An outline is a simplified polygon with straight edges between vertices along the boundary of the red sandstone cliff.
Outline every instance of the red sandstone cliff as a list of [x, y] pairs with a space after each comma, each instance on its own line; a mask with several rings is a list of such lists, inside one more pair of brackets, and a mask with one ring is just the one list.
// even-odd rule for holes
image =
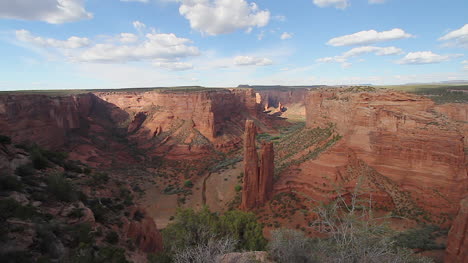
[[268, 127], [266, 116], [261, 115], [252, 89], [205, 89], [185, 91], [161, 90], [130, 92], [102, 92], [74, 95], [48, 96], [42, 95], [0, 95], [0, 124], [3, 134], [11, 136], [16, 143], [28, 140], [48, 148], [61, 149], [71, 152], [71, 157], [95, 165], [110, 165], [113, 159], [118, 158], [114, 162], [123, 163], [144, 157], [132, 156], [127, 141], [145, 151], [149, 157], [156, 155], [174, 159], [185, 159], [202, 158], [216, 151], [229, 151], [239, 147], [242, 141], [243, 127], [246, 118], [256, 119], [265, 124], [264, 129]]
[[464, 198], [460, 203], [460, 208], [457, 216], [453, 222], [452, 226], [448, 235], [447, 247], [444, 261], [447, 263], [458, 262], [468, 262], [468, 198]]
[[260, 89], [256, 90], [256, 101], [262, 109], [267, 110], [270, 108], [274, 108], [278, 112], [282, 112], [282, 117], [292, 117], [292, 118], [300, 116], [305, 117], [305, 97], [309, 89], [303, 88], [298, 88], [276, 87], [277, 88], [264, 89]]
[[252, 120], [247, 120], [245, 124], [244, 151], [244, 172], [243, 187], [241, 209], [246, 210], [252, 209], [263, 205], [271, 196], [273, 186], [274, 164], [274, 159], [273, 144], [270, 142], [263, 142], [261, 148], [260, 167], [255, 143], [256, 127]]
[[307, 116], [307, 124], [308, 128], [326, 127], [331, 123], [335, 125], [334, 130], [344, 137], [332, 147], [314, 159], [301, 163], [297, 169], [289, 169], [282, 174], [276, 188], [277, 192], [289, 189], [295, 189], [308, 195], [317, 200], [327, 200], [336, 194], [332, 185], [341, 184], [351, 190], [358, 176], [365, 176], [372, 187], [376, 198], [386, 202], [382, 205], [399, 208], [403, 212], [427, 210], [436, 222], [443, 224], [450, 220], [450, 216], [456, 213], [459, 201], [467, 192], [467, 175], [464, 138], [468, 137], [464, 129], [450, 118], [437, 112], [438, 107], [430, 99], [405, 93], [389, 91], [366, 92], [336, 89], [310, 91], [306, 104]]

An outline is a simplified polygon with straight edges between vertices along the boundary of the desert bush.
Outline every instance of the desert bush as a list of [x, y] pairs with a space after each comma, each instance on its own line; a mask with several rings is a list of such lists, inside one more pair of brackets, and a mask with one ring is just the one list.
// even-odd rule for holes
[[242, 190], [242, 186], [240, 185], [236, 185], [235, 187], [235, 191], [238, 192], [240, 192]]
[[117, 244], [119, 240], [119, 235], [114, 231], [112, 231], [108, 233], [107, 234], [105, 237], [105, 241], [111, 244]]
[[60, 201], [71, 202], [76, 200], [77, 198], [77, 194], [74, 187], [72, 183], [65, 178], [62, 174], [51, 174], [47, 179], [47, 183], [49, 192], [53, 194], [56, 199]]
[[199, 211], [195, 211], [191, 209], [179, 209], [173, 221], [162, 231], [164, 244], [168, 251], [174, 253], [183, 249], [200, 245], [207, 245], [212, 240], [219, 240], [223, 238], [229, 238], [237, 240], [236, 249], [241, 250], [260, 250], [265, 247], [266, 241], [263, 236], [262, 227], [256, 220], [255, 215], [239, 211], [230, 211], [221, 216], [215, 213], [210, 212], [208, 208], [205, 207]]
[[231, 252], [235, 250], [236, 242], [233, 238], [225, 237], [220, 239], [216, 239], [212, 238], [205, 244], [199, 244], [195, 246], [186, 248], [175, 253], [173, 262], [178, 263], [216, 263], [218, 257]]
[[23, 185], [20, 180], [19, 180], [14, 176], [0, 176], [0, 191], [20, 191], [23, 189]]
[[184, 182], [184, 186], [190, 188], [194, 187], [193, 186], [193, 182], [191, 180], [187, 180]]
[[0, 144], [7, 145], [11, 144], [11, 142], [12, 142], [10, 137], [4, 135], [0, 135]]
[[312, 240], [306, 236], [303, 232], [297, 230], [287, 229], [278, 229], [272, 231], [271, 240], [268, 245], [268, 250], [271, 256], [275, 258], [279, 262], [301, 262], [305, 263], [310, 262], [316, 262], [313, 253], [313, 247]]
[[42, 153], [39, 149], [33, 149], [30, 156], [32, 163], [35, 169], [40, 169], [38, 170], [44, 169], [49, 167], [50, 165], [47, 159]]
[[0, 221], [3, 221], [9, 218], [16, 218], [25, 220], [30, 219], [38, 215], [40, 215], [39, 214], [35, 208], [29, 205], [25, 206], [22, 205], [16, 201], [12, 199], [3, 199], [5, 200], [0, 200]]
[[20, 166], [15, 169], [15, 174], [21, 177], [26, 177], [34, 175], [35, 171], [33, 166], [31, 165], [33, 164], [25, 164]]
[[404, 232], [400, 233], [395, 237], [395, 241], [398, 246], [404, 247], [412, 249], [422, 249], [427, 250], [438, 249], [442, 249], [446, 248], [441, 244], [437, 244], [435, 240], [440, 233], [440, 227], [433, 225], [427, 225], [422, 227], [408, 230]]

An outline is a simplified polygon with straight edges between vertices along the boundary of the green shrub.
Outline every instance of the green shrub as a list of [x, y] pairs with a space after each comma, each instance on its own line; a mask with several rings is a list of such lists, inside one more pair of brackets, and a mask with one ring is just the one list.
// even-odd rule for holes
[[223, 215], [219, 216], [218, 214], [210, 212], [208, 208], [205, 207], [199, 211], [195, 211], [191, 209], [179, 209], [176, 214], [173, 221], [163, 230], [163, 242], [168, 250], [174, 252], [174, 251], [207, 243], [214, 238], [219, 239], [227, 237], [237, 240], [237, 249], [256, 250], [261, 250], [266, 246], [266, 241], [263, 236], [262, 225], [257, 222], [254, 214], [240, 211], [233, 211], [227, 212]]
[[23, 188], [21, 181], [20, 181], [14, 176], [0, 176], [0, 191], [21, 191]]
[[236, 185], [235, 187], [235, 191], [238, 192], [240, 192], [242, 190], [242, 186], [240, 185]]
[[37, 149], [33, 149], [30, 157], [33, 165], [35, 169], [40, 169], [38, 170], [44, 169], [49, 167], [50, 165], [47, 159], [42, 153], [41, 151]]
[[64, 163], [63, 166], [66, 171], [69, 171], [77, 173], [82, 173], [83, 171], [83, 169], [73, 161], [68, 161]]
[[184, 186], [188, 188], [192, 188], [193, 186], [193, 184], [191, 180], [187, 180], [184, 182]]
[[12, 199], [3, 199], [5, 200], [0, 200], [0, 221], [3, 221], [9, 218], [16, 218], [25, 220], [27, 219], [31, 219], [34, 217], [39, 215], [39, 214], [35, 208], [29, 205], [25, 206], [22, 205], [16, 201]]
[[444, 246], [435, 242], [436, 239], [440, 231], [440, 227], [433, 225], [427, 225], [422, 227], [408, 230], [404, 232], [400, 233], [395, 237], [395, 241], [398, 246], [404, 247], [412, 249], [422, 249], [426, 250], [441, 249], [445, 248]]
[[97, 173], [92, 175], [92, 184], [96, 185], [100, 185], [104, 184], [108, 182], [110, 178], [107, 173]]
[[22, 177], [26, 177], [34, 175], [35, 171], [33, 166], [31, 165], [33, 164], [25, 164], [16, 168], [15, 173], [17, 175]]
[[10, 137], [4, 135], [0, 135], [0, 144], [7, 145], [11, 144], [11, 142], [12, 142]]
[[62, 201], [69, 202], [76, 201], [77, 199], [77, 194], [75, 191], [73, 184], [69, 181], [61, 174], [51, 174], [47, 179], [47, 183], [49, 192], [53, 194], [57, 200]]

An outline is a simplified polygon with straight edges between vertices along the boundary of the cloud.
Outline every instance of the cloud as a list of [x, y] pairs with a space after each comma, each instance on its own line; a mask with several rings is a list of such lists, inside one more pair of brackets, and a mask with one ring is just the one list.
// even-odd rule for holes
[[42, 21], [52, 24], [59, 24], [68, 22], [72, 22], [84, 19], [89, 19], [93, 17], [93, 15], [85, 9], [83, 0], [12, 0], [2, 0], [0, 3], [0, 18], [25, 20]]
[[134, 35], [136, 34], [128, 33], [120, 33], [119, 37], [119, 41], [122, 43], [128, 44], [129, 43], [134, 43], [138, 41], [138, 36]]
[[72, 37], [66, 40], [60, 40], [32, 35], [29, 31], [19, 29], [16, 33], [16, 38], [21, 42], [37, 47], [52, 49], [56, 49], [58, 53], [66, 57], [72, 61], [83, 62], [118, 63], [123, 63], [133, 61], [139, 61], [161, 59], [172, 61], [192, 56], [198, 56], [200, 52], [197, 47], [190, 45], [192, 41], [185, 38], [178, 38], [175, 34], [153, 33], [147, 33], [142, 40], [135, 35], [130, 33], [122, 33], [115, 37], [103, 37], [107, 40], [102, 43], [91, 44], [90, 40], [86, 38]]
[[166, 62], [162, 61], [164, 62], [154, 62], [153, 64], [154, 66], [163, 68], [174, 71], [181, 71], [193, 69], [193, 65], [191, 63], [181, 62]]
[[318, 6], [322, 8], [325, 7], [334, 7], [340, 9], [344, 9], [350, 5], [348, 0], [313, 0], [313, 3]]
[[293, 36], [293, 34], [287, 32], [283, 32], [285, 33], [282, 33], [281, 38], [280, 36], [281, 40], [291, 39]]
[[386, 0], [368, 0], [369, 4], [381, 4], [386, 2]]
[[463, 56], [464, 55], [458, 54], [444, 55], [440, 55], [436, 54], [431, 51], [421, 51], [419, 52], [412, 52], [408, 53], [405, 57], [397, 61], [398, 64], [432, 64], [444, 62], [450, 60], [451, 58]]
[[65, 49], [75, 49], [85, 47], [90, 45], [91, 41], [87, 38], [82, 38], [74, 36], [71, 37], [66, 40], [60, 40], [49, 38], [45, 38], [32, 35], [29, 31], [25, 30], [16, 30], [15, 33], [16, 37], [19, 41], [46, 48], [50, 48], [50, 47], [54, 48]]
[[247, 29], [255, 27], [263, 27], [267, 25], [270, 19], [270, 12], [267, 10], [259, 10], [259, 7], [253, 2], [249, 4], [244, 0], [181, 0], [181, 5], [178, 12], [187, 19], [189, 20], [191, 28], [210, 35], [216, 35], [230, 33], [240, 29]]
[[247, 56], [238, 56], [234, 58], [234, 64], [240, 66], [253, 66], [251, 65], [259, 66], [263, 66], [270, 65], [274, 62], [273, 61], [267, 58], [262, 58]]
[[378, 56], [398, 55], [403, 53], [403, 50], [399, 48], [391, 46], [392, 47], [386, 47], [366, 46], [361, 47], [357, 47], [345, 52], [341, 55], [332, 57], [326, 57], [317, 59], [316, 62], [321, 63], [341, 63], [343, 67], [348, 67], [352, 65], [346, 60], [352, 57], [356, 57], [360, 55], [372, 53]]
[[132, 22], [133, 27], [140, 33], [142, 33], [142, 32], [146, 27], [147, 26], [143, 23], [139, 21], [136, 21]]
[[451, 41], [448, 45], [464, 47], [464, 48], [468, 48], [468, 24], [465, 24], [465, 25], [458, 29], [450, 32], [440, 38], [439, 37], [439, 41]]
[[407, 33], [404, 30], [397, 28], [387, 31], [378, 32], [374, 30], [362, 31], [352, 34], [338, 37], [330, 39], [326, 44], [333, 46], [342, 46], [359, 45], [368, 44], [387, 41], [408, 38], [413, 36]]

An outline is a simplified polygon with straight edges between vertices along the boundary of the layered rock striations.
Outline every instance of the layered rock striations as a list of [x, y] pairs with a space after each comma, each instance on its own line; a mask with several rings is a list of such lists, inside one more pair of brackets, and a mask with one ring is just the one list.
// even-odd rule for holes
[[446, 254], [444, 260], [446, 263], [457, 262], [468, 262], [468, 197], [460, 201], [460, 208], [456, 217], [449, 232], [448, 236]]
[[262, 205], [271, 198], [273, 187], [274, 165], [274, 159], [273, 142], [263, 142], [261, 147], [260, 156], [260, 167], [259, 164], [259, 160], [256, 148], [256, 126], [252, 120], [247, 120], [245, 126], [244, 149], [244, 172], [243, 187], [241, 209], [246, 210], [256, 208]]
[[257, 206], [257, 198], [259, 187], [259, 177], [258, 160], [258, 156], [256, 148], [256, 128], [254, 122], [251, 120], [247, 120], [245, 124], [244, 149], [244, 170], [243, 187], [241, 209], [251, 209]]
[[11, 136], [15, 142], [29, 141], [53, 149], [64, 148], [71, 153], [72, 157], [89, 163], [110, 165], [111, 161], [107, 158], [101, 158], [106, 152], [113, 153], [123, 161], [136, 159], [128, 155], [132, 152], [123, 144], [131, 144], [146, 152], [146, 156], [163, 156], [174, 159], [187, 158], [202, 158], [215, 151], [229, 151], [239, 147], [242, 141], [243, 124], [246, 118], [256, 119], [263, 123], [269, 123], [260, 112], [255, 100], [255, 94], [252, 89], [204, 89], [186, 90], [156, 89], [133, 92], [118, 91], [56, 96], [17, 94], [19, 95], [0, 95], [0, 124], [3, 134]]
[[292, 189], [305, 193], [317, 200], [328, 200], [337, 194], [333, 185], [340, 184], [351, 190], [357, 183], [357, 178], [363, 176], [367, 178], [367, 182], [375, 190], [374, 197], [381, 202], [381, 206], [387, 209], [397, 208], [402, 214], [433, 216], [434, 222], [442, 224], [448, 223], [457, 210], [459, 201], [467, 193], [467, 171], [464, 140], [467, 134], [463, 126], [438, 110], [439, 106], [429, 99], [401, 92], [372, 90], [366, 91], [358, 91], [351, 89], [320, 89], [309, 93], [306, 104], [307, 116], [307, 125], [309, 129], [331, 127], [343, 137], [334, 146], [320, 154], [317, 158], [309, 160], [301, 164], [295, 169], [289, 169], [280, 176], [280, 180], [276, 185], [276, 192]]

